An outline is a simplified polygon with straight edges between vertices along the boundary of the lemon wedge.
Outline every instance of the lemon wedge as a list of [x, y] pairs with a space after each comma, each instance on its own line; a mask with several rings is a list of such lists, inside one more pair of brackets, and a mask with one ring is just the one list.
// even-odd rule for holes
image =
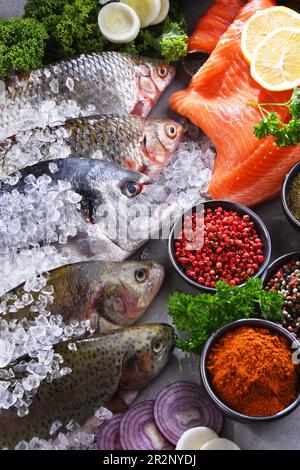
[[98, 17], [98, 22], [100, 30], [103, 36], [113, 43], [127, 43], [134, 40], [140, 32], [140, 21], [138, 16], [134, 10], [127, 5], [119, 3], [110, 3], [101, 8]]
[[137, 14], [140, 20], [141, 27], [144, 28], [150, 25], [157, 18], [160, 13], [161, 7], [161, 0], [120, 0], [120, 3], [125, 4], [131, 7]]
[[277, 6], [275, 7], [267, 8], [253, 15], [246, 24], [243, 29], [241, 41], [242, 50], [245, 57], [248, 62], [252, 60], [254, 51], [258, 44], [277, 29], [287, 27], [291, 27], [300, 28], [300, 15], [293, 10], [283, 6]]
[[251, 64], [251, 75], [261, 86], [271, 91], [281, 91], [291, 89], [300, 85], [300, 29], [288, 27], [276, 30], [268, 36], [258, 45], [254, 51], [253, 58]]

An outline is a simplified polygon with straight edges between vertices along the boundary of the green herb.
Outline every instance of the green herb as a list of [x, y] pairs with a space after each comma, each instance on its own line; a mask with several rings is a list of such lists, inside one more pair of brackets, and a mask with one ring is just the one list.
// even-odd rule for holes
[[275, 291], [265, 291], [262, 287], [262, 282], [258, 279], [250, 278], [244, 287], [232, 286], [224, 282], [218, 282], [216, 286], [217, 291], [215, 295], [209, 294], [202, 294], [195, 296], [189, 295], [182, 293], [175, 293], [170, 296], [168, 303], [169, 314], [172, 318], [175, 325], [180, 331], [188, 335], [188, 339], [177, 339], [177, 346], [184, 351], [189, 352], [200, 353], [207, 339], [219, 328], [225, 324], [235, 320], [260, 316], [266, 319], [273, 320], [280, 320], [282, 316], [282, 308], [284, 303], [284, 299], [282, 295]]
[[[300, 89], [294, 88], [292, 95], [289, 101], [285, 103], [267, 103], [247, 102], [248, 105], [255, 106], [259, 109], [262, 115], [262, 119], [258, 125], [254, 126], [254, 133], [257, 138], [262, 139], [268, 136], [274, 136], [276, 145], [279, 147], [284, 147], [297, 145], [300, 141]], [[278, 106], [281, 107], [285, 107], [289, 110], [291, 117], [290, 121], [287, 123], [282, 122], [280, 115], [275, 112], [269, 112], [265, 107], [274, 107]]]
[[188, 37], [186, 31], [185, 20], [179, 13], [174, 0], [168, 16], [164, 22], [158, 25], [149, 27], [141, 30], [136, 40], [127, 44], [112, 44], [101, 35], [97, 20], [98, 14], [101, 7], [98, 0], [28, 0], [25, 6], [25, 16], [34, 18], [44, 25], [49, 36], [46, 47], [44, 63], [65, 59], [84, 53], [99, 52], [106, 50], [111, 50], [140, 55], [153, 51], [168, 62], [178, 60], [187, 54]]
[[48, 36], [43, 25], [33, 19], [11, 18], [7, 20], [0, 20], [0, 79], [3, 80], [9, 76], [14, 71], [20, 72], [27, 71], [41, 67], [44, 54], [45, 42]]

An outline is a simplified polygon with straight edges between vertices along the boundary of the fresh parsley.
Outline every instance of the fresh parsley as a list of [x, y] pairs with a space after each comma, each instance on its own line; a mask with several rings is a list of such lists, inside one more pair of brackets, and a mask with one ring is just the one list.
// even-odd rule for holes
[[177, 338], [177, 347], [186, 352], [200, 353], [207, 339], [219, 328], [229, 322], [244, 318], [261, 317], [271, 320], [280, 320], [282, 316], [282, 308], [284, 303], [284, 299], [282, 295], [275, 291], [265, 291], [262, 287], [262, 283], [260, 279], [250, 278], [244, 287], [232, 286], [224, 282], [218, 282], [216, 286], [217, 291], [215, 295], [209, 294], [202, 294], [195, 296], [177, 292], [171, 295], [168, 302], [169, 313], [177, 329], [186, 335], [187, 339]]
[[[258, 125], [254, 126], [254, 134], [258, 139], [262, 139], [268, 136], [274, 136], [276, 145], [279, 147], [296, 146], [300, 141], [300, 89], [294, 88], [292, 95], [289, 101], [285, 103], [259, 103], [250, 101], [246, 103], [249, 105], [258, 107], [262, 115], [262, 119]], [[282, 122], [280, 115], [275, 112], [270, 112], [265, 108], [270, 107], [285, 107], [289, 109], [291, 120], [287, 123]]]

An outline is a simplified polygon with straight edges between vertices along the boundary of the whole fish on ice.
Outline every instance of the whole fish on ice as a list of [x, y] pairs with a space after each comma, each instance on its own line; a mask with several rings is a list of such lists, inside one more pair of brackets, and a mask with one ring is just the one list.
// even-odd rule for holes
[[[4, 256], [8, 249], [24, 250], [39, 245], [60, 243], [60, 248], [66, 247], [67, 240], [73, 240], [72, 249], [82, 256], [77, 261], [97, 255], [97, 259], [114, 261], [126, 258], [149, 238], [154, 228], [158, 228], [163, 217], [170, 209], [167, 199], [171, 191], [163, 185], [151, 183], [147, 176], [115, 165], [107, 161], [85, 158], [68, 158], [38, 163], [6, 178], [0, 185], [0, 257]], [[66, 248], [71, 250], [71, 243]]]
[[146, 117], [162, 93], [173, 80], [175, 73], [174, 67], [166, 64], [157, 59], [150, 59], [117, 52], [104, 52], [85, 55], [67, 61], [63, 61], [29, 73], [24, 73], [8, 80], [6, 92], [2, 98], [0, 105], [0, 139], [15, 135], [18, 131], [58, 124], [69, 118], [94, 114], [132, 114]]
[[[91, 318], [94, 328], [104, 331], [112, 328], [129, 326], [142, 316], [155, 297], [160, 288], [164, 278], [164, 268], [160, 263], [149, 261], [102, 262], [96, 261], [90, 261], [64, 266], [49, 272], [46, 286], [53, 286], [53, 301], [46, 308], [53, 314], [60, 314], [65, 322], [72, 320], [80, 321]], [[29, 304], [13, 313], [10, 312], [9, 306], [11, 302], [5, 301], [8, 309], [3, 318], [8, 321], [15, 319], [21, 320], [23, 318], [32, 319], [37, 315], [31, 311], [31, 306], [41, 293], [32, 292], [32, 300]], [[21, 299], [25, 292], [23, 284], [7, 294], [8, 298], [16, 296]]]
[[40, 161], [66, 157], [72, 155], [88, 155], [92, 157], [111, 161], [134, 170], [148, 174], [152, 176], [160, 172], [167, 163], [172, 153], [178, 148], [183, 136], [183, 130], [181, 125], [174, 121], [166, 119], [147, 119], [140, 117], [128, 115], [100, 115], [86, 118], [68, 119], [64, 125], [42, 129], [36, 129], [18, 133], [13, 137], [4, 141], [0, 146], [0, 177], [27, 166], [32, 165]]
[[115, 331], [107, 334], [102, 334], [73, 341], [76, 345], [76, 350], [69, 351], [68, 342], [62, 343], [55, 346], [55, 352], [62, 355], [64, 359], [64, 366], [68, 367], [73, 371], [68, 375], [63, 376], [50, 382], [43, 381], [37, 391], [29, 408], [29, 414], [20, 418], [15, 408], [0, 411], [0, 448], [6, 447], [12, 448], [21, 440], [29, 440], [35, 436], [45, 439], [49, 438], [49, 431], [53, 422], [59, 420], [65, 426], [72, 419], [83, 425], [88, 419], [94, 416], [96, 410], [103, 406], [115, 412], [123, 410], [133, 401], [138, 393], [160, 373], [167, 363], [174, 347], [175, 341], [175, 333], [173, 328], [169, 325], [157, 323]]

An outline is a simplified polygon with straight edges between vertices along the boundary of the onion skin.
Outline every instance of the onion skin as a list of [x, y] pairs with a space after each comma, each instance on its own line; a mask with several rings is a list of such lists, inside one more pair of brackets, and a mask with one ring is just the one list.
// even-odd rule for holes
[[117, 414], [111, 419], [106, 421], [100, 426], [98, 434], [97, 443], [97, 450], [122, 450], [120, 439], [120, 424], [122, 417], [123, 419], [123, 414]]

